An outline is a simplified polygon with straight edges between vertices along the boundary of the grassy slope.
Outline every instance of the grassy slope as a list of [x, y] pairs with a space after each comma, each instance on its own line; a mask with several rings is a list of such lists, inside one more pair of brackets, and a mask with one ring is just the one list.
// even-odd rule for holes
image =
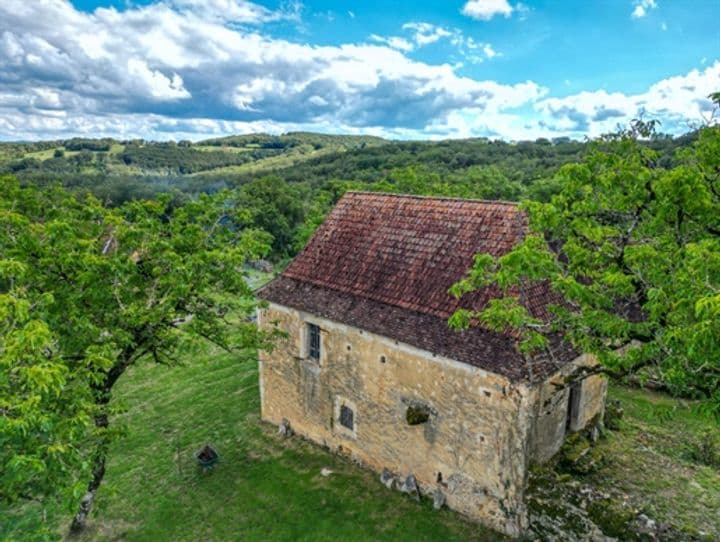
[[[459, 519], [451, 511], [434, 512], [430, 502], [418, 503], [381, 485], [375, 475], [299, 439], [281, 440], [274, 428], [259, 422], [259, 399], [256, 364], [252, 362], [241, 363], [238, 357], [217, 353], [197, 361], [192, 366], [170, 369], [149, 364], [137, 367], [123, 377], [118, 394], [128, 409], [124, 416], [129, 434], [112, 450], [105, 482], [98, 499], [98, 513], [85, 540], [244, 540], [248, 541], [285, 540], [327, 541], [344, 540], [499, 540], [495, 534]], [[222, 457], [215, 470], [204, 474], [197, 469], [192, 454], [206, 442], [214, 443]], [[11, 529], [4, 533], [12, 539], [22, 539], [22, 521], [36, 521], [41, 515], [37, 510], [32, 518], [26, 514], [5, 525]], [[324, 466], [335, 472], [327, 478], [319, 474]]]
[[[117, 396], [128, 410], [121, 418], [128, 426], [128, 435], [113, 448], [105, 483], [99, 495], [97, 513], [85, 540], [379, 540], [499, 540], [499, 536], [466, 521], [449, 511], [435, 512], [428, 501], [417, 505], [412, 499], [383, 488], [375, 475], [299, 439], [280, 440], [274, 429], [260, 422], [256, 364], [227, 354], [208, 352], [185, 367], [169, 368], [149, 364], [136, 367], [120, 381]], [[660, 521], [669, 521], [684, 531], [702, 531], [720, 539], [720, 472], [693, 464], [684, 458], [685, 441], [712, 423], [698, 417], [681, 403], [660, 395], [614, 387], [612, 396], [622, 399], [626, 412], [622, 430], [611, 434], [598, 445], [610, 454], [607, 464], [599, 470], [578, 480], [619, 497], [627, 496], [632, 506]], [[23, 540], [23, 526], [43, 518], [40, 510], [28, 509], [3, 513], [0, 540]], [[192, 453], [207, 442], [213, 443], [223, 457], [214, 471], [204, 474], [197, 470]], [[47, 516], [50, 523], [67, 517], [56, 512]], [[324, 466], [335, 472], [326, 478], [319, 475]]]
[[597, 487], [624, 500], [626, 497], [632, 505], [653, 518], [658, 518], [689, 534], [705, 533], [715, 540], [720, 540], [720, 472], [708, 466], [699, 465], [689, 460], [688, 449], [691, 440], [705, 430], [720, 431], [713, 421], [698, 416], [686, 402], [673, 400], [665, 395], [649, 392], [640, 392], [624, 388], [614, 388], [611, 394], [624, 405], [625, 416], [621, 423], [621, 430], [612, 434], [600, 444], [607, 460], [607, 465], [589, 476], [588, 481]]

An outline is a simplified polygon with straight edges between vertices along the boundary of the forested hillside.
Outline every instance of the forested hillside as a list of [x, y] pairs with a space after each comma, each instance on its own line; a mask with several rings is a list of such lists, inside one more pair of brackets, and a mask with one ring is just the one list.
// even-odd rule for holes
[[[197, 194], [239, 188], [251, 223], [270, 232], [274, 237], [271, 257], [275, 260], [290, 257], [301, 247], [329, 209], [346, 189], [369, 190], [488, 199], [548, 201], [561, 188], [555, 174], [565, 164], [579, 161], [602, 142], [580, 142], [566, 139], [509, 142], [478, 139], [438, 141], [389, 141], [370, 136], [328, 135], [298, 132], [277, 136], [258, 134], [233, 136], [196, 142], [121, 141], [110, 139], [72, 139], [62, 141], [0, 144], [0, 174], [11, 174], [27, 185], [46, 186], [58, 183], [73, 191], [92, 193], [107, 205], [116, 206], [130, 200], [150, 198], [162, 193], [172, 194], [177, 204], [193, 199]], [[677, 163], [676, 151], [696, 140], [696, 133], [677, 138], [656, 136], [643, 144], [656, 151], [656, 167], [667, 168]]]
[[[369, 136], [328, 135], [307, 133], [290, 133], [279, 136], [260, 134], [233, 136], [197, 142], [155, 142], [139, 140], [122, 141], [109, 139], [74, 139], [48, 142], [0, 143], [0, 173], [13, 174], [25, 183], [43, 185], [58, 182], [69, 188], [88, 190], [113, 204], [166, 192], [178, 195], [215, 192], [223, 188], [233, 187], [267, 175], [275, 175], [288, 182], [304, 184], [315, 190], [325, 188], [328, 181], [337, 180], [370, 184], [380, 181], [392, 182], [399, 170], [411, 167], [422, 174], [437, 176], [458, 194], [489, 198], [519, 199], [524, 196], [545, 201], [555, 190], [550, 179], [561, 165], [579, 160], [587, 151], [588, 143], [561, 138], [552, 141], [545, 139], [512, 143], [482, 139], [454, 140], [434, 142], [389, 141]], [[674, 150], [692, 141], [695, 136], [691, 134], [680, 138], [658, 137], [647, 144], [661, 154], [659, 166], [672, 165]], [[456, 187], [460, 185], [478, 185], [470, 192]]]

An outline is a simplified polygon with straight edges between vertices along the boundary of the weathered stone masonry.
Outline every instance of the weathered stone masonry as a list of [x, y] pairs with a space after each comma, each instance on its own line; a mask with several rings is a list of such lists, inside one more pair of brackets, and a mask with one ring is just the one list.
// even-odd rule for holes
[[[262, 419], [278, 425], [286, 418], [297, 433], [316, 442], [347, 454], [379, 472], [385, 468], [403, 476], [414, 474], [423, 492], [430, 493], [439, 488], [445, 495], [449, 507], [511, 535], [519, 535], [528, 524], [523, 496], [529, 462], [534, 452], [533, 440], [537, 431], [544, 433], [545, 423], [535, 424], [536, 400], [548, 396], [523, 384], [514, 384], [499, 375], [420, 350], [393, 340], [295, 310], [272, 304], [260, 312], [261, 327], [276, 326], [288, 333], [288, 338], [279, 343], [271, 355], [261, 354]], [[319, 324], [322, 337], [321, 359], [317, 362], [305, 357], [304, 336], [306, 323]], [[406, 409], [413, 404], [427, 405], [431, 412], [428, 423], [412, 426], [406, 422]], [[354, 411], [354, 435], [338, 423], [338, 404], [348, 402]], [[564, 437], [565, 415], [563, 411], [563, 430], [540, 448], [557, 450]], [[559, 413], [563, 408], [562, 396], [555, 407]]]
[[[258, 293], [269, 304], [257, 314], [261, 329], [277, 328], [287, 333], [271, 353], [260, 352], [260, 385], [262, 419], [279, 426], [286, 420], [297, 434], [352, 457], [378, 472], [386, 469], [403, 478], [414, 474], [422, 493], [442, 492], [449, 507], [511, 536], [521, 535], [529, 523], [524, 499], [529, 463], [550, 459], [562, 445], [566, 432], [578, 430], [602, 417], [606, 387], [604, 378], [594, 375], [573, 386], [565, 381], [578, 365], [595, 364], [593, 357], [577, 354], [556, 336], [547, 355], [526, 359], [518, 351], [512, 336], [475, 328], [460, 334], [450, 331], [445, 322], [458, 302], [447, 295], [447, 288], [464, 274], [476, 252], [505, 253], [520, 236], [518, 208], [510, 204], [355, 193], [346, 195], [288, 270]], [[540, 319], [553, 295], [543, 286], [532, 286], [525, 294], [528, 309]], [[485, 290], [464, 301], [479, 308], [494, 294]], [[313, 352], [310, 339], [319, 331], [319, 349]]]

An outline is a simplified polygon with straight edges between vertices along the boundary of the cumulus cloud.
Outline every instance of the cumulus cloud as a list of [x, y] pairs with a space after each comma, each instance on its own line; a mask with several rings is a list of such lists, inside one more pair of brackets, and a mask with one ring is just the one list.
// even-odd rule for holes
[[474, 19], [489, 21], [494, 17], [501, 15], [507, 18], [511, 15], [514, 10], [513, 6], [510, 5], [507, 0], [468, 0], [462, 9], [463, 14]]
[[657, 8], [657, 4], [655, 0], [634, 0], [634, 8], [631, 14], [631, 18], [640, 18], [645, 17], [650, 10]]
[[[365, 129], [422, 129], [433, 121], [442, 123], [451, 111], [468, 108], [488, 112], [539, 99], [546, 91], [534, 82], [506, 85], [459, 76], [452, 65], [433, 65], [408, 59], [402, 52], [450, 36], [450, 31], [425, 23], [409, 23], [404, 30], [411, 35], [405, 42], [389, 38], [384, 45], [352, 44], [337, 46], [311, 46], [268, 37], [256, 30], [225, 24], [210, 15], [224, 6], [238, 8], [227, 15], [251, 22], [272, 16], [266, 11], [236, 0], [213, 0], [198, 12], [191, 9], [199, 0], [172, 0], [124, 10], [99, 9], [91, 13], [80, 12], [63, 0], [28, 3], [22, 0], [6, 0], [0, 4], [0, 82], [4, 98], [0, 104], [4, 139], [27, 134], [28, 130], [37, 130], [36, 136], [56, 133], [64, 121], [67, 131], [105, 132], [112, 127], [124, 133], [123, 117], [135, 126], [143, 114], [179, 119], [210, 119], [210, 127], [257, 126], [270, 120], [273, 126], [329, 126]], [[63, 119], [50, 115], [49, 110], [62, 111]], [[225, 126], [219, 121], [245, 123]]]
[[700, 123], [712, 112], [713, 105], [707, 97], [710, 93], [720, 88], [720, 61], [716, 61], [713, 65], [702, 71], [694, 69], [685, 75], [671, 77], [660, 81], [650, 86], [646, 92], [632, 95], [626, 95], [618, 92], [610, 93], [603, 90], [592, 92], [583, 92], [563, 98], [547, 98], [535, 104], [535, 109], [542, 114], [546, 127], [555, 131], [594, 135], [612, 131], [619, 125], [624, 125], [641, 115], [660, 120], [663, 130], [676, 133], [688, 129], [689, 125]]
[[[78, 11], [67, 0], [3, 0], [0, 4], [0, 139], [58, 138], [76, 135], [158, 138], [197, 138], [230, 133], [263, 131], [314, 130], [332, 133], [364, 133], [397, 138], [491, 136], [518, 139], [550, 134], [581, 136], [606, 131], [632, 118], [642, 109], [659, 117], [671, 129], [708, 111], [709, 101], [703, 97], [719, 87], [720, 61], [693, 72], [656, 83], [643, 94], [629, 95], [597, 91], [556, 98], [534, 81], [506, 84], [464, 76], [457, 65], [427, 63], [408, 58], [408, 51], [444, 40], [478, 62], [500, 55], [490, 44], [473, 40], [456, 30], [421, 22], [405, 23], [400, 37], [378, 39], [373, 43], [318, 46], [269, 37], [261, 25], [293, 11], [287, 7], [276, 12], [239, 0], [211, 0], [201, 9], [199, 0], [166, 0], [119, 11], [110, 7], [89, 13]], [[227, 6], [225, 19], [216, 14]]]

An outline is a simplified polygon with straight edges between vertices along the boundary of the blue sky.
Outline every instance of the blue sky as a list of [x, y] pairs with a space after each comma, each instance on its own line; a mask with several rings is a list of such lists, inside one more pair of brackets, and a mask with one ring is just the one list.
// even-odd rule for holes
[[716, 22], [720, 0], [443, 0], [332, 2], [325, 0], [33, 0], [4, 0], [0, 5], [0, 138], [5, 140], [86, 136], [144, 137], [154, 139], [201, 138], [237, 132], [307, 130], [335, 133], [369, 133], [392, 138], [499, 137], [507, 139], [566, 136], [580, 138], [604, 133], [644, 112], [661, 120], [665, 131], [679, 133], [709, 119], [713, 109], [706, 95], [720, 88], [720, 30]]

